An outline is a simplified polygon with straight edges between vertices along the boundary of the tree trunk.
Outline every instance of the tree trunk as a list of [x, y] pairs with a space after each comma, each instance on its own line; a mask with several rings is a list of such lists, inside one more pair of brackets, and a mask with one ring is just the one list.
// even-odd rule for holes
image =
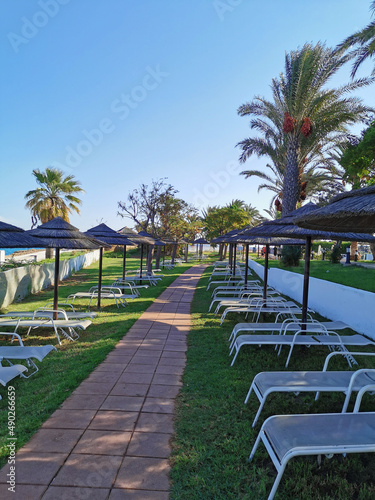
[[155, 260], [155, 268], [158, 269], [160, 268], [160, 266], [161, 252], [163, 247], [162, 246], [158, 246], [157, 248]]
[[154, 245], [149, 245], [147, 260], [147, 273], [150, 274], [152, 273], [152, 269], [153, 253]]
[[296, 209], [299, 191], [299, 181], [298, 158], [298, 139], [293, 135], [289, 135], [288, 140], [286, 162], [286, 170], [284, 178], [282, 202], [282, 216], [284, 216]]
[[173, 248], [171, 258], [171, 263], [173, 266], [174, 262], [176, 256], [177, 250], [178, 245], [173, 245]]
[[219, 246], [219, 261], [222, 261], [223, 259], [223, 243], [220, 243]]
[[224, 251], [223, 260], [225, 260], [227, 255], [227, 244], [224, 244]]
[[52, 259], [54, 256], [54, 249], [52, 248], [46, 248], [46, 259]]
[[352, 241], [350, 247], [350, 259], [354, 261], [355, 253], [358, 249], [358, 242], [354, 241]]
[[188, 254], [189, 246], [187, 243], [185, 246], [185, 262], [188, 262]]
[[375, 260], [375, 243], [370, 243], [370, 249], [372, 253], [373, 257], [373, 260]]

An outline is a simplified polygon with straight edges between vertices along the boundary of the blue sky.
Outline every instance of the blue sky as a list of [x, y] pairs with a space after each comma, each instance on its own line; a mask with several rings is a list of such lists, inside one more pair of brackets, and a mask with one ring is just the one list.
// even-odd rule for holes
[[[24, 207], [24, 194], [36, 186], [31, 170], [55, 166], [76, 177], [85, 189], [81, 214], [71, 216], [71, 222], [83, 231], [103, 221], [115, 229], [131, 223], [117, 216], [117, 202], [126, 200], [128, 193], [143, 183], [150, 184], [152, 179], [165, 178], [179, 191], [178, 196], [200, 208], [210, 205], [224, 205], [234, 199], [241, 199], [262, 211], [269, 206], [270, 194], [265, 191], [257, 194], [257, 180], [246, 180], [238, 173], [244, 169], [261, 169], [266, 162], [254, 157], [243, 166], [238, 163], [239, 150], [234, 145], [251, 134], [247, 119], [237, 116], [237, 107], [258, 95], [268, 97], [271, 79], [283, 70], [285, 53], [309, 42], [325, 41], [331, 47], [370, 22], [370, 0], [316, 0], [309, 2], [297, 0], [53, 0], [2, 0], [0, 7], [0, 53], [2, 69], [0, 84], [1, 119], [0, 124], [2, 193], [0, 203], [0, 219], [26, 228], [30, 228], [30, 214]], [[357, 93], [370, 105], [374, 105], [374, 88], [368, 88]], [[339, 84], [348, 80], [349, 68], [337, 77], [334, 83]], [[360, 76], [369, 73], [364, 66]]]

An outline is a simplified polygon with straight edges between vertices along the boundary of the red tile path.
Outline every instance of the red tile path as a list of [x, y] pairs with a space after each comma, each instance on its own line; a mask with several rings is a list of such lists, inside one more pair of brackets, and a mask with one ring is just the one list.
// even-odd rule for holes
[[186, 339], [190, 326], [190, 307], [196, 285], [206, 266], [194, 266], [176, 279], [142, 315], [110, 354], [43, 425], [30, 441], [16, 454], [16, 493], [8, 491], [9, 464], [0, 471], [0, 500], [29, 500], [121, 500], [164, 500], [169, 498], [169, 469], [170, 439], [173, 433], [174, 398], [178, 394], [185, 365]]

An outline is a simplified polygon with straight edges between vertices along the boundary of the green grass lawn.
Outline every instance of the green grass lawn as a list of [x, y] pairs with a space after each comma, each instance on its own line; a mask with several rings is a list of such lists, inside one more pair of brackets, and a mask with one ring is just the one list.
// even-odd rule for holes
[[[21, 332], [25, 345], [34, 345], [51, 344], [57, 347], [57, 352], [52, 352], [40, 363], [36, 361], [40, 368], [39, 372], [28, 379], [18, 378], [11, 382], [16, 391], [16, 425], [17, 447], [24, 445], [38, 428], [107, 355], [154, 299], [182, 273], [193, 264], [192, 263], [177, 266], [174, 270], [164, 270], [165, 279], [157, 285], [141, 291], [141, 297], [129, 303], [128, 307], [117, 309], [112, 300], [103, 300], [100, 314], [93, 320], [93, 324], [85, 331], [80, 331], [80, 339], [74, 343], [64, 340], [61, 346], [57, 345], [57, 340], [53, 330], [41, 329], [35, 331], [27, 337]], [[98, 272], [98, 262], [87, 268], [82, 270], [60, 284], [59, 297], [64, 298], [74, 291], [85, 291], [97, 284]], [[0, 402], [0, 465], [4, 464], [8, 451], [5, 446], [7, 442], [7, 391], [3, 387], [0, 392], [3, 398]], [[20, 303], [10, 305], [8, 310], [34, 310], [53, 298], [53, 291], [51, 288], [31, 296]], [[103, 285], [112, 283], [115, 278], [122, 275], [122, 256], [118, 258], [103, 258]], [[130, 257], [127, 261], [127, 269], [139, 268], [139, 259]], [[77, 300], [74, 304], [77, 310], [86, 310], [88, 300]], [[97, 309], [92, 307], [93, 312]]]
[[[243, 317], [232, 315], [220, 328], [219, 319], [207, 313], [211, 294], [205, 290], [211, 269], [208, 269], [198, 285], [192, 306], [192, 329], [188, 338], [187, 366], [183, 378], [184, 383], [177, 404], [176, 436], [173, 442], [172, 467], [171, 477], [173, 482], [171, 498], [175, 500], [264, 499], [270, 492], [276, 472], [263, 446], [259, 446], [253, 462], [248, 464], [248, 458], [262, 423], [271, 414], [340, 412], [344, 401], [344, 394], [322, 394], [316, 403], [313, 394], [275, 394], [269, 397], [255, 429], [250, 426], [258, 406], [257, 399], [253, 394], [246, 406], [244, 400], [253, 378], [258, 372], [283, 370], [287, 354], [286, 349], [279, 358], [272, 347], [246, 347], [241, 350], [234, 366], [230, 367], [228, 338], [233, 327], [238, 321], [243, 321]], [[277, 499], [303, 500], [332, 499], [375, 499], [375, 454], [363, 454], [361, 455], [336, 456], [329, 460], [323, 456], [321, 467], [314, 457], [295, 458], [288, 464], [278, 491]], [[329, 352], [327, 348], [295, 349], [288, 370], [321, 370], [326, 356]], [[331, 369], [348, 369], [348, 364], [339, 356], [331, 363]], [[374, 411], [373, 397], [367, 395], [362, 404], [362, 410]], [[375, 367], [375, 359], [358, 357], [359, 367]]]
[[[310, 263], [310, 276], [313, 277], [368, 291], [375, 292], [375, 268], [373, 269], [365, 268], [353, 265], [349, 266], [344, 266], [341, 264], [333, 264], [328, 261], [316, 260], [312, 260]], [[269, 260], [269, 268], [274, 267], [302, 274], [304, 273], [304, 261], [300, 261], [299, 267], [284, 267], [281, 265], [279, 260]], [[257, 262], [264, 265], [264, 259], [253, 259]]]

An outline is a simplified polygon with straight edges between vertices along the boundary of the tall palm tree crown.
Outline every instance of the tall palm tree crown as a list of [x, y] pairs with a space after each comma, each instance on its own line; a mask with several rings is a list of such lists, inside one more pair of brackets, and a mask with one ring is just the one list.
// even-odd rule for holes
[[79, 206], [83, 202], [73, 194], [85, 192], [80, 186], [79, 182], [75, 180], [73, 175], [65, 175], [61, 170], [47, 167], [44, 173], [37, 169], [33, 170], [33, 174], [39, 187], [37, 189], [31, 190], [25, 195], [26, 203], [26, 208], [30, 209], [33, 227], [37, 225], [38, 220], [42, 223], [49, 221], [58, 216], [69, 222], [69, 214], [73, 211], [80, 213]]
[[274, 167], [280, 174], [279, 185], [282, 178], [282, 212], [284, 216], [295, 209], [297, 202], [306, 197], [303, 175], [310, 168], [310, 178], [314, 170], [321, 175], [331, 175], [333, 164], [327, 153], [339, 143], [344, 141], [349, 133], [348, 126], [367, 117], [372, 109], [362, 104], [360, 98], [348, 97], [347, 93], [370, 83], [368, 79], [357, 80], [336, 89], [324, 88], [328, 81], [343, 65], [347, 60], [342, 51], [333, 50], [318, 42], [316, 45], [306, 44], [300, 49], [285, 55], [285, 71], [272, 81], [272, 101], [257, 96], [252, 102], [240, 106], [238, 112], [241, 116], [254, 115], [249, 125], [261, 133], [263, 137], [249, 138], [237, 144], [243, 149], [239, 160], [243, 162], [254, 153], [260, 156], [268, 156], [272, 160]]
[[[375, 21], [372, 21], [368, 26], [348, 37], [338, 46], [338, 50], [345, 49], [353, 49], [349, 54], [350, 58], [354, 59], [351, 75], [354, 78], [359, 67], [365, 60], [372, 58], [375, 54]], [[374, 16], [375, 13], [375, 1], [372, 1], [370, 8]], [[372, 75], [375, 75], [375, 65], [372, 71]]]

